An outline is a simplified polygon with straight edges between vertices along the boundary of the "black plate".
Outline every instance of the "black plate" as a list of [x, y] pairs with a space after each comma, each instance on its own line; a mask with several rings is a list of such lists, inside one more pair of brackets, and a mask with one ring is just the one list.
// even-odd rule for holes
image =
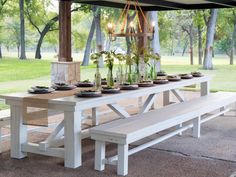
[[120, 93], [120, 88], [115, 88], [109, 89], [103, 88], [101, 92], [104, 94], [113, 94]]
[[97, 97], [101, 97], [102, 95], [102, 93], [100, 92], [81, 92], [74, 94], [78, 97], [90, 98]]
[[137, 85], [121, 85], [120, 88], [122, 90], [135, 90], [139, 89], [139, 86]]
[[79, 82], [75, 85], [78, 87], [94, 87], [94, 83], [90, 82]]
[[153, 81], [155, 85], [156, 84], [166, 84], [170, 82], [166, 79], [167, 80], [155, 80]]

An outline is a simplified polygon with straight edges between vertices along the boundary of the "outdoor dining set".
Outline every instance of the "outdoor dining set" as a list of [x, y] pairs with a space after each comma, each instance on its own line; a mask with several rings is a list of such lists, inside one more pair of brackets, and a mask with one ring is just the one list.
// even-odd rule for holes
[[[108, 85], [109, 79], [100, 79], [100, 83], [94, 83], [87, 80], [78, 83], [74, 86], [67, 84], [57, 83], [51, 88], [35, 86], [29, 89], [28, 92], [22, 93], [6, 94], [1, 96], [10, 107], [11, 113], [11, 157], [19, 159], [26, 157], [28, 153], [32, 153], [56, 157], [63, 158], [65, 167], [72, 168], [76, 168], [82, 165], [82, 140], [86, 138], [92, 138], [95, 142], [95, 169], [100, 171], [104, 170], [106, 164], [117, 165], [117, 175], [128, 175], [128, 156], [131, 155], [181, 133], [189, 129], [193, 129], [193, 136], [199, 138], [200, 132], [201, 124], [221, 115], [230, 110], [227, 106], [236, 102], [236, 94], [220, 92], [216, 93], [209, 93], [209, 83], [212, 78], [197, 72], [190, 74], [176, 75], [166, 76], [165, 72], [160, 72], [156, 75], [162, 75], [152, 81], [148, 78], [148, 82], [144, 82], [143, 77], [140, 77], [142, 82], [134, 83], [124, 83], [121, 85], [115, 84], [120, 81], [114, 82], [114, 85]], [[46, 140], [38, 143], [29, 142], [27, 136], [27, 125], [45, 126], [48, 122], [48, 115], [64, 113], [64, 118], [56, 127]], [[97, 108], [105, 105], [118, 115], [120, 119], [100, 125], [100, 120], [97, 112]], [[145, 99], [139, 109], [137, 114], [131, 115], [126, 111], [125, 107], [118, 103], [122, 100], [127, 100], [141, 97]], [[192, 100], [186, 100], [178, 89], [188, 86], [195, 85], [200, 83], [200, 97]], [[167, 134], [149, 142], [129, 150], [129, 145], [137, 141], [170, 128], [173, 128]], [[82, 129], [82, 123], [85, 118], [82, 113], [87, 109], [92, 109], [92, 118], [95, 122], [92, 128], [86, 129]], [[118, 155], [106, 159], [105, 152], [106, 143], [113, 143], [117, 144], [118, 150]], [[163, 93], [163, 103], [164, 107], [156, 109], [152, 108], [159, 93]], [[172, 103], [170, 99], [171, 92], [176, 97], [179, 103]], [[204, 115], [216, 110], [221, 110], [207, 116]], [[102, 82], [107, 85], [102, 87]]]

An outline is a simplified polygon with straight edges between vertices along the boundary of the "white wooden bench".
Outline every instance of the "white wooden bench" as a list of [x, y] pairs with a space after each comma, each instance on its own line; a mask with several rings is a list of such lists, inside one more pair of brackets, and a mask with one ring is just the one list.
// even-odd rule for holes
[[[227, 106], [236, 102], [236, 93], [230, 93], [218, 92], [189, 101], [164, 107], [163, 108], [146, 113], [134, 116], [127, 119], [122, 119], [95, 127], [96, 128], [91, 129], [91, 138], [95, 140], [95, 169], [99, 171], [104, 170], [106, 164], [117, 165], [117, 175], [128, 175], [128, 156], [161, 142], [176, 135], [181, 133], [186, 130], [192, 128], [193, 132], [193, 136], [199, 138], [200, 136], [200, 130], [201, 124], [225, 113], [230, 110]], [[175, 129], [169, 133], [159, 138], [129, 150], [128, 145], [132, 143], [159, 132], [177, 126], [185, 122], [185, 126]], [[105, 158], [105, 142], [114, 143], [118, 145], [118, 155], [110, 158]], [[207, 114], [213, 112], [215, 113]]]
[[6, 109], [8, 110], [1, 110], [0, 113], [0, 152], [1, 154], [1, 149], [2, 135], [2, 128], [6, 126], [10, 125], [10, 109]]

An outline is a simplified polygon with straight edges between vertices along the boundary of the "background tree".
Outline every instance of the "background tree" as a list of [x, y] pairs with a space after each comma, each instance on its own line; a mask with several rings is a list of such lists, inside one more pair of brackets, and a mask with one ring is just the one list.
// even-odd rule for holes
[[[4, 6], [6, 5], [7, 1], [8, 0], [0, 0], [0, 24], [2, 24], [3, 17], [4, 13]], [[2, 36], [1, 33], [2, 34], [1, 31], [1, 30], [3, 27], [4, 26], [0, 25], [0, 59], [2, 58], [2, 52], [1, 45], [2, 47], [1, 36]]]
[[213, 69], [212, 57], [213, 53], [213, 47], [215, 32], [216, 26], [217, 14], [218, 10], [216, 9], [211, 9], [210, 12], [210, 14], [207, 20], [207, 29], [206, 40], [206, 44], [204, 58], [204, 63], [203, 68], [208, 70], [209, 69]]
[[26, 59], [25, 43], [25, 25], [24, 10], [24, 0], [19, 0], [20, 17], [20, 35], [21, 33], [20, 38], [20, 57], [18, 58], [22, 59]]

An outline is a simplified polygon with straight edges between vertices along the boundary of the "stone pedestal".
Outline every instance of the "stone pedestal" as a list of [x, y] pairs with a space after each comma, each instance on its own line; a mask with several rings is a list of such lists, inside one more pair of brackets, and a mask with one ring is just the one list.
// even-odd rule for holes
[[80, 62], [52, 62], [51, 65], [51, 82], [54, 83], [63, 83], [74, 84], [80, 81]]

